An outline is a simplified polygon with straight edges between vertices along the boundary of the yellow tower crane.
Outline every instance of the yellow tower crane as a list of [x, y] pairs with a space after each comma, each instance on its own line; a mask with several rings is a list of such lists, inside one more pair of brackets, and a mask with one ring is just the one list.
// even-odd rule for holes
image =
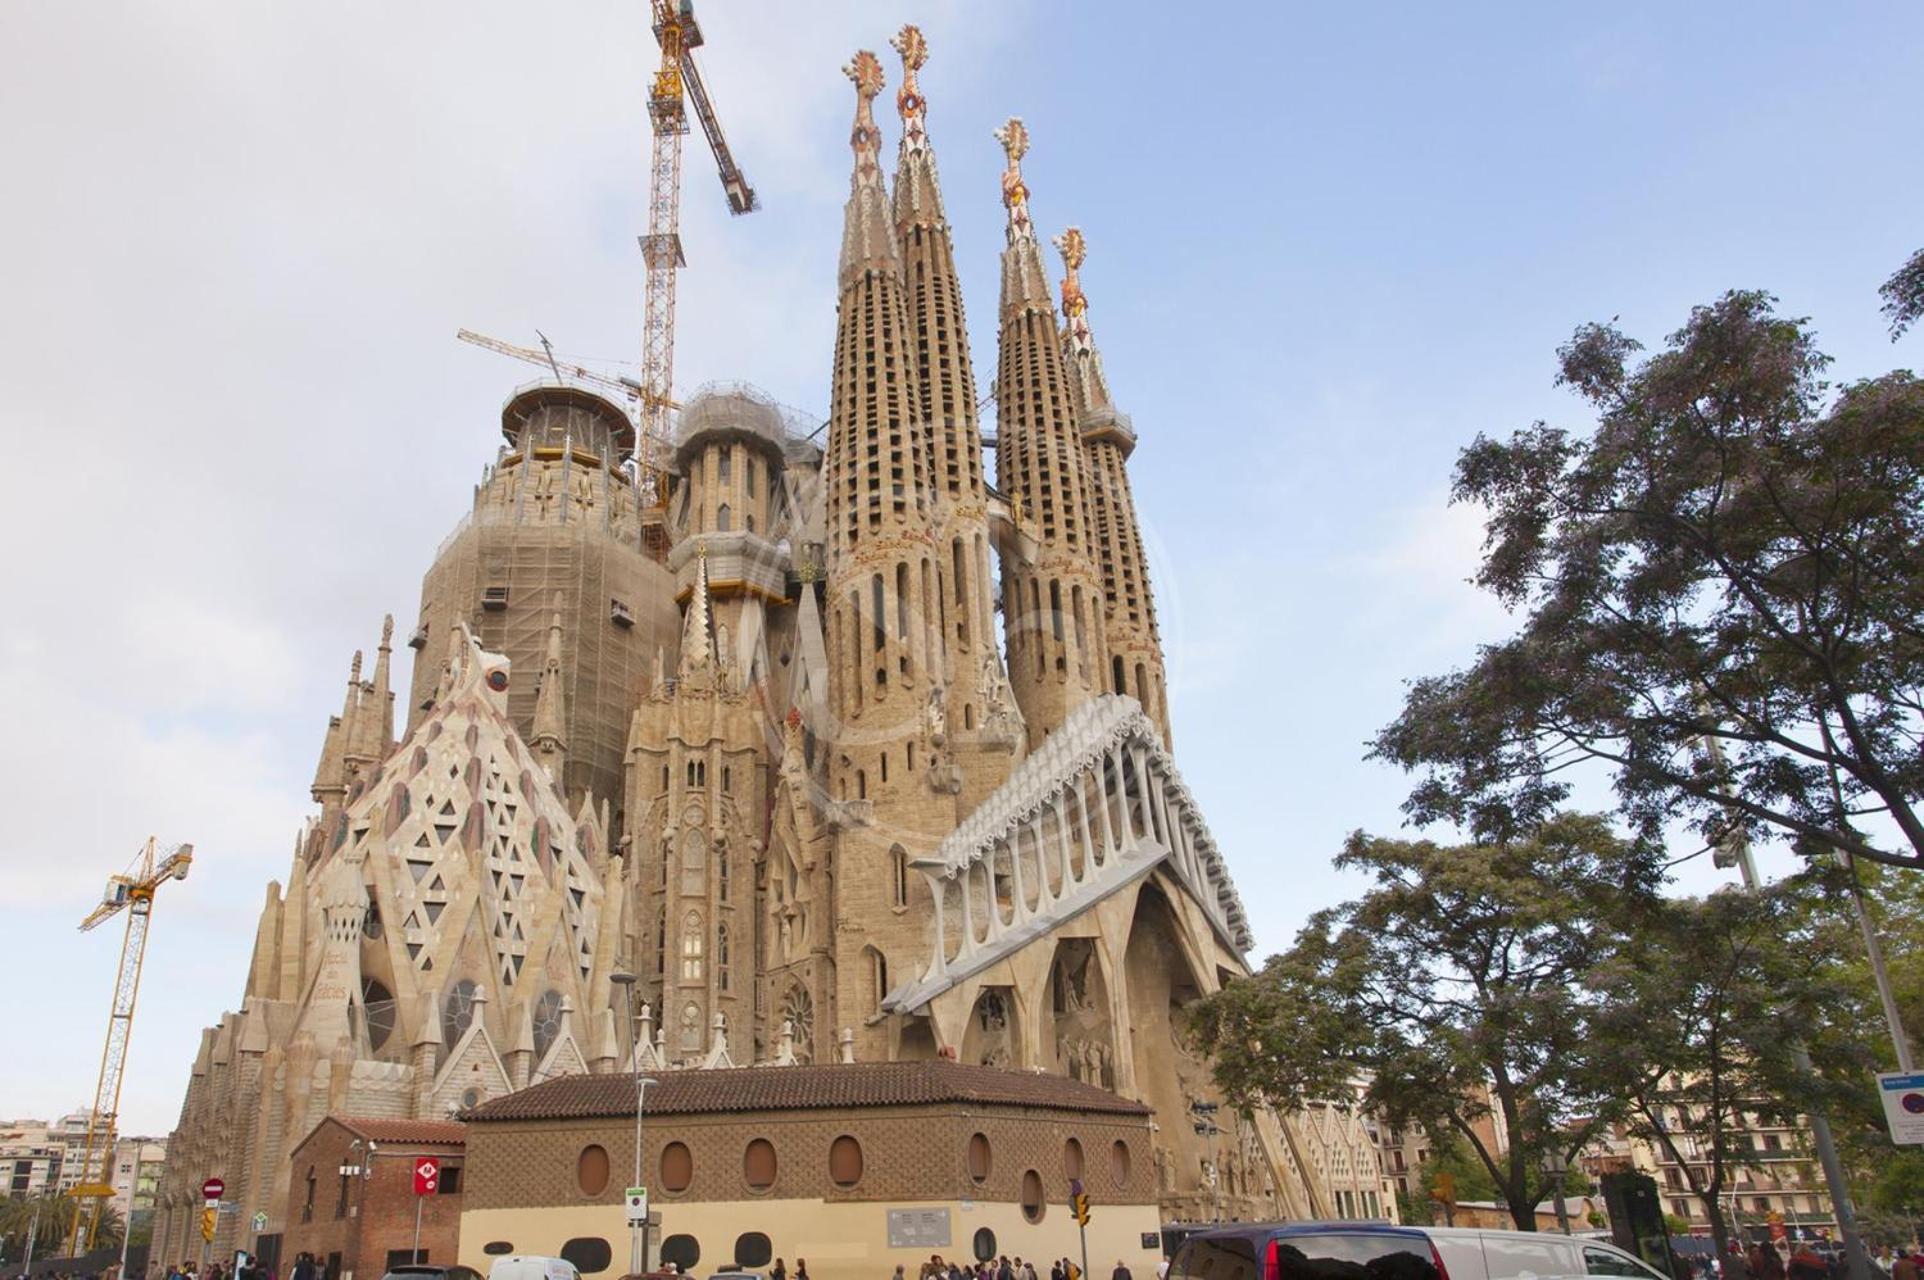
[[79, 1256], [92, 1243], [105, 1203], [115, 1195], [111, 1178], [116, 1122], [124, 1065], [156, 889], [165, 881], [185, 878], [192, 860], [192, 844], [180, 844], [159, 856], [156, 838], [149, 837], [128, 873], [110, 876], [102, 902], [79, 925], [84, 933], [124, 910], [127, 916], [108, 1029], [80, 1169], [80, 1180], [71, 1194], [85, 1203], [75, 1214], [70, 1256]]
[[660, 49], [660, 64], [650, 90], [648, 109], [653, 133], [648, 231], [640, 240], [646, 267], [646, 281], [642, 362], [640, 479], [644, 511], [644, 536], [655, 553], [666, 553], [665, 509], [666, 489], [651, 451], [653, 441], [669, 439], [668, 414], [674, 406], [672, 386], [676, 273], [686, 262], [678, 230], [682, 163], [682, 138], [688, 133], [687, 104], [691, 101], [714, 156], [731, 213], [741, 216], [759, 207], [758, 199], [733, 159], [692, 53], [705, 42], [690, 0], [651, 0], [654, 33]]

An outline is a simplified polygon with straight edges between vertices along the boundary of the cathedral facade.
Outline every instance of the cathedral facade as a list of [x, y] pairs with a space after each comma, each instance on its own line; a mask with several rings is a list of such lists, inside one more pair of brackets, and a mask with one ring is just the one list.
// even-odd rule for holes
[[1112, 398], [1079, 278], [1087, 247], [1074, 228], [1056, 238], [1066, 271], [1054, 296], [1021, 166], [1030, 141], [1019, 119], [997, 132], [1005, 152], [994, 477], [987, 469], [961, 294], [918, 74], [927, 48], [914, 27], [901, 32], [900, 140], [890, 183], [873, 108], [885, 77], [873, 54], [854, 58], [853, 170], [840, 250], [828, 421], [817, 430], [748, 388], [705, 388], [682, 406], [672, 442], [643, 442], [623, 408], [577, 386], [546, 382], [517, 392], [502, 411], [503, 446], [424, 577], [406, 705], [396, 707], [389, 622], [368, 679], [357, 654], [340, 714], [329, 720], [312, 792], [319, 811], [298, 838], [286, 884], [269, 885], [241, 1008], [204, 1032], [172, 1143], [156, 1243], [167, 1257], [195, 1256], [200, 1179], [219, 1173], [241, 1211], [220, 1217], [221, 1248], [246, 1244], [257, 1213], [271, 1236], [313, 1210], [286, 1157], [327, 1114], [436, 1120], [550, 1077], [581, 1073], [940, 1058], [1070, 1076], [1153, 1108], [1156, 1194], [1168, 1219], [1329, 1215], [1341, 1189], [1382, 1189], [1369, 1136], [1286, 1113], [1232, 1114], [1182, 1031], [1183, 1006], [1245, 972], [1251, 931], [1225, 862], [1172, 758], [1164, 658], [1128, 470], [1136, 430]]

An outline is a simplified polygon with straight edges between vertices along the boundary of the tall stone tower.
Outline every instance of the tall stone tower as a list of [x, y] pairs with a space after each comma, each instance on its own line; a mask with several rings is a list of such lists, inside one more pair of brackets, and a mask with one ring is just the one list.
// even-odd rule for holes
[[680, 620], [669, 570], [643, 551], [639, 499], [627, 470], [636, 442], [634, 423], [616, 405], [577, 387], [542, 382], [511, 395], [500, 416], [505, 445], [475, 491], [472, 509], [441, 547], [423, 580], [419, 620], [408, 643], [416, 650], [407, 727], [421, 723], [445, 674], [443, 656], [459, 624], [466, 624], [486, 648], [505, 654], [525, 671], [544, 671], [556, 612], [562, 613], [558, 671], [510, 690], [507, 711], [523, 737], [532, 740], [538, 690], [546, 687], [564, 708], [555, 742], [566, 746], [561, 782], [572, 811], [585, 795], [610, 806], [617, 833], [624, 828], [621, 793], [629, 712], [639, 699], [656, 650], [666, 648], [672, 662]]
[[[937, 527], [913, 333], [905, 303], [894, 227], [878, 161], [879, 137], [871, 106], [884, 81], [876, 56], [862, 50], [846, 69], [857, 90], [854, 161], [838, 274], [839, 301], [824, 484], [826, 493], [828, 654], [831, 715], [830, 797], [840, 803], [836, 860], [837, 917], [869, 921], [868, 938], [836, 939], [837, 1008], [846, 1022], [879, 1008], [876, 977], [887, 971], [890, 948], [920, 945], [924, 930], [893, 911], [925, 916], [927, 890], [906, 872], [909, 857], [934, 846], [954, 825], [956, 778], [935, 759], [946, 721], [946, 656], [937, 577]], [[922, 912], [911, 912], [916, 893], [923, 895]]]
[[1103, 627], [1110, 664], [1110, 691], [1135, 697], [1158, 728], [1166, 747], [1172, 745], [1165, 686], [1165, 666], [1137, 515], [1125, 464], [1137, 442], [1130, 417], [1116, 410], [1087, 317], [1088, 302], [1079, 282], [1079, 270], [1086, 257], [1086, 243], [1080, 229], [1071, 227], [1053, 241], [1064, 259], [1065, 275], [1062, 283], [1063, 353], [1087, 465], [1097, 556], [1103, 584]]
[[926, 104], [917, 76], [927, 57], [927, 43], [918, 27], [906, 25], [892, 41], [903, 62], [903, 81], [896, 98], [902, 126], [893, 196], [895, 230], [900, 247], [919, 389], [918, 409], [928, 426], [938, 518], [938, 621], [947, 642], [945, 750], [960, 769], [957, 821], [1006, 779], [1024, 741], [1012, 715], [992, 716], [1006, 680], [994, 631], [988, 505], [984, 479], [975, 382], [952, 243], [926, 126]]
[[1018, 530], [1032, 536], [1036, 549], [1031, 559], [1019, 553], [1003, 557], [1004, 604], [1011, 679], [1033, 749], [1077, 707], [1104, 689], [1106, 657], [1101, 620], [1101, 585], [1094, 552], [1087, 480], [1068, 377], [1020, 164], [1030, 141], [1020, 118], [1011, 118], [997, 134], [1008, 159], [1001, 186], [1008, 219], [1001, 269], [998, 399], [998, 481], [1015, 505]]

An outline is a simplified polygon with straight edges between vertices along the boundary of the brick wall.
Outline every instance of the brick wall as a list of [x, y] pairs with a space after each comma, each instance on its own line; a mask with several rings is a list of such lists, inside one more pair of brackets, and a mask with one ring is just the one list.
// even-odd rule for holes
[[[372, 1160], [352, 1146], [358, 1135], [339, 1121], [329, 1117], [295, 1148], [290, 1161], [291, 1191], [279, 1272], [286, 1277], [300, 1252], [311, 1252], [324, 1270], [336, 1254], [338, 1280], [380, 1280], [391, 1252], [413, 1248], [417, 1199], [413, 1192], [414, 1157], [425, 1155], [441, 1158], [444, 1169], [461, 1168], [465, 1161], [459, 1145], [378, 1143]], [[452, 1263], [456, 1257], [463, 1193], [459, 1190], [420, 1198], [420, 1247], [429, 1263]], [[349, 1178], [343, 1212], [340, 1169], [343, 1165], [360, 1165], [368, 1174]], [[314, 1192], [310, 1209], [307, 1190], [309, 1169], [314, 1173]]]
[[[1066, 1142], [1073, 1136], [1083, 1149], [1083, 1182], [1096, 1203], [1154, 1203], [1156, 1192], [1147, 1118], [1010, 1108], [942, 1106], [658, 1117], [647, 1120], [643, 1181], [656, 1203], [817, 1198], [831, 1202], [951, 1200], [1019, 1201], [1024, 1172], [1035, 1170], [1050, 1204], [1067, 1200]], [[469, 1125], [466, 1203], [471, 1210], [618, 1204], [633, 1172], [633, 1122], [629, 1117], [591, 1120], [474, 1122]], [[828, 1177], [829, 1146], [843, 1134], [854, 1136], [863, 1148], [863, 1177], [853, 1188], [837, 1188]], [[747, 1186], [743, 1158], [749, 1142], [760, 1138], [774, 1145], [778, 1162], [774, 1184], [760, 1191]], [[661, 1180], [661, 1152], [671, 1142], [685, 1143], [693, 1157], [693, 1178], [685, 1192], [669, 1192]], [[592, 1143], [606, 1150], [610, 1176], [595, 1195], [581, 1190], [577, 1176], [581, 1152]], [[988, 1137], [991, 1155], [988, 1177], [978, 1184], [968, 1173], [966, 1146], [977, 1131]], [[1118, 1181], [1110, 1150], [1120, 1140], [1128, 1151], [1126, 1175]]]

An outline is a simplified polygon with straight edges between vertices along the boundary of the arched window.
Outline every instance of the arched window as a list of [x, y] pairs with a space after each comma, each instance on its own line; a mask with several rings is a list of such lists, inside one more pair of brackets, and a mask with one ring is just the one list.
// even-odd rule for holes
[[967, 1165], [970, 1178], [978, 1184], [986, 1182], [990, 1174], [992, 1163], [990, 1143], [985, 1133], [977, 1132], [970, 1137], [967, 1149]]
[[725, 484], [729, 483], [731, 479], [732, 461], [732, 445], [723, 444], [719, 450], [718, 483]]
[[1027, 1170], [1023, 1176], [1021, 1186], [1021, 1206], [1024, 1217], [1030, 1223], [1039, 1223], [1044, 1217], [1047, 1205], [1040, 1176], [1035, 1170]]
[[731, 957], [729, 931], [726, 922], [717, 925], [717, 944], [716, 949], [718, 988], [725, 993], [731, 989]]
[[777, 1171], [777, 1160], [775, 1148], [767, 1139], [757, 1138], [749, 1143], [744, 1154], [744, 1180], [751, 1190], [764, 1191], [775, 1185]]
[[756, 523], [754, 515], [751, 513], [744, 516], [744, 523], [745, 531], [753, 534], [756, 530]]
[[904, 847], [897, 843], [891, 850], [891, 879], [892, 899], [894, 906], [899, 908], [908, 906], [909, 886], [909, 859]]
[[727, 853], [725, 849], [717, 851], [716, 859], [717, 881], [719, 900], [724, 903], [729, 902], [730, 892], [730, 875], [729, 858]]
[[663, 1189], [671, 1193], [678, 1193], [687, 1189], [692, 1180], [692, 1154], [686, 1144], [674, 1140], [664, 1147], [660, 1163], [661, 1183]]
[[862, 1148], [858, 1140], [850, 1135], [841, 1135], [832, 1142], [829, 1154], [829, 1177], [838, 1188], [852, 1188], [860, 1182], [863, 1174], [864, 1160]]
[[680, 953], [682, 958], [681, 965], [681, 976], [683, 981], [700, 981], [703, 976], [703, 960], [705, 945], [702, 919], [699, 913], [691, 911], [685, 915], [682, 930]]
[[680, 892], [685, 896], [701, 897], [706, 895], [706, 838], [699, 829], [690, 829], [684, 835], [682, 841], [681, 876]]
[[476, 982], [463, 978], [452, 986], [444, 999], [442, 1018], [443, 1042], [448, 1050], [453, 1050], [472, 1022], [475, 1008]]
[[724, 502], [717, 508], [716, 525], [718, 532], [729, 532], [732, 527], [732, 515], [730, 506]]
[[665, 960], [667, 949], [666, 908], [658, 909], [656, 923], [656, 973], [658, 977], [665, 976]]
[[606, 1149], [597, 1144], [589, 1144], [582, 1149], [577, 1158], [577, 1184], [583, 1194], [591, 1197], [598, 1196], [606, 1189], [610, 1175], [610, 1163]]
[[532, 1016], [535, 1055], [537, 1062], [543, 1059], [560, 1034], [562, 1022], [561, 1014], [562, 994], [552, 988], [545, 991], [535, 1005]]

